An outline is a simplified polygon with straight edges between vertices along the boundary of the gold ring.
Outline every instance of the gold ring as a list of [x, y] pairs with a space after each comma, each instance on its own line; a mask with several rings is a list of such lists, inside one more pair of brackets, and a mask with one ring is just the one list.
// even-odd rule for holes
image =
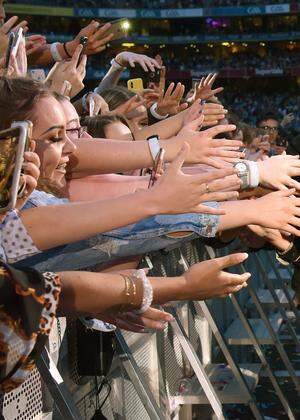
[[205, 183], [206, 187], [206, 193], [210, 193], [211, 191], [207, 183], [206, 185]]

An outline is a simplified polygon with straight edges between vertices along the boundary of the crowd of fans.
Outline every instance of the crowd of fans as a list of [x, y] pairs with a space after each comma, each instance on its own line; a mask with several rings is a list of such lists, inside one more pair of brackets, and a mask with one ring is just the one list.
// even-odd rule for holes
[[[214, 243], [221, 247], [240, 237], [259, 238], [261, 246], [276, 249], [283, 259], [296, 264], [299, 256], [296, 238], [300, 236], [300, 199], [296, 196], [299, 189], [300, 163], [298, 156], [283, 153], [292, 146], [295, 155], [300, 148], [288, 134], [299, 101], [295, 96], [269, 103], [263, 94], [248, 97], [246, 102], [236, 96], [228, 109], [222, 101], [222, 87], [217, 85], [217, 74], [211, 73], [187, 92], [182, 82], [168, 84], [165, 64], [160, 56], [153, 57], [126, 51], [119, 52], [110, 62], [106, 75], [83, 95], [87, 62], [91, 56], [101, 54], [113, 37], [109, 24], [101, 26], [93, 20], [68, 42], [48, 44], [42, 35], [23, 37], [20, 28], [26, 32], [31, 23], [14, 17], [6, 21], [0, 0], [3, 24], [0, 29], [1, 74], [0, 79], [0, 201], [1, 207], [0, 230], [0, 346], [1, 350], [0, 391], [8, 393], [26, 381], [46, 341], [57, 313], [76, 315], [85, 326], [102, 331], [112, 331], [117, 327], [136, 332], [163, 330], [172, 319], [172, 315], [156, 306], [172, 301], [200, 300], [227, 296], [246, 287], [252, 273], [234, 274], [224, 270], [246, 260], [248, 255], [242, 252], [198, 263], [178, 277], [155, 278], [139, 267], [144, 254], [197, 238], [204, 243]], [[125, 86], [120, 80], [123, 72], [128, 69], [136, 71], [136, 77]], [[52, 67], [45, 80], [38, 67]], [[18, 145], [26, 133], [25, 153]], [[14, 30], [19, 43], [10, 43]], [[263, 114], [257, 114], [257, 105], [264, 107]], [[16, 163], [23, 160], [22, 170]], [[273, 112], [266, 109], [271, 104]]]
[[[182, 0], [154, 0], [150, 2], [146, 0], [80, 0], [76, 2], [76, 7], [87, 7], [110, 8], [143, 8], [147, 9], [160, 8], [178, 8], [201, 7], [218, 7], [235, 6], [235, 7], [247, 5], [253, 5], [278, 4], [282, 3], [282, 0], [260, 0], [256, 1], [252, 0]], [[12, 0], [11, 3], [16, 3], [38, 5], [48, 5], [47, 0]], [[70, 0], [54, 0], [51, 2], [53, 6], [62, 6], [64, 7], [69, 6], [74, 7], [74, 2]]]

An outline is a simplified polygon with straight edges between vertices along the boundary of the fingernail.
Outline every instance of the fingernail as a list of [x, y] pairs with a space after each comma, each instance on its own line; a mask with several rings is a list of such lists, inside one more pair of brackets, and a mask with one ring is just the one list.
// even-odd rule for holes
[[243, 260], [245, 260], [250, 256], [248, 255], [250, 254], [246, 253], [241, 254], [243, 255]]
[[167, 318], [167, 322], [170, 322], [174, 320], [174, 317], [170, 314], [169, 314], [165, 317]]

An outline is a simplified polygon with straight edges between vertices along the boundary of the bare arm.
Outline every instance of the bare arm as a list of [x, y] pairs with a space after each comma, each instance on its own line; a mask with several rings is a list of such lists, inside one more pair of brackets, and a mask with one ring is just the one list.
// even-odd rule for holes
[[[63, 244], [75, 242], [118, 227], [129, 225], [149, 216], [160, 213], [159, 206], [156, 206], [155, 200], [151, 200], [151, 195], [146, 190], [132, 195], [125, 196], [111, 200], [103, 201], [76, 203], [58, 206], [48, 206], [28, 209], [21, 212], [21, 218], [29, 234], [32, 238], [38, 249], [43, 250], [49, 249]], [[48, 228], [55, 227], [55, 229]]]
[[[149, 148], [147, 141], [129, 142], [114, 140], [95, 139], [91, 140], [86, 139], [81, 141], [80, 139], [74, 142], [78, 148], [70, 158], [69, 175], [81, 173], [88, 175], [103, 173], [115, 173], [129, 171], [142, 168], [151, 167], [153, 163]], [[232, 147], [237, 148], [243, 144], [239, 141], [233, 141], [221, 139], [214, 140], [215, 136], [235, 129], [234, 125], [221, 125], [200, 132], [195, 129], [190, 129], [185, 131], [184, 135], [177, 136], [166, 140], [160, 140], [160, 147], [164, 148], [166, 152], [165, 157], [166, 162], [172, 161], [184, 143], [188, 143], [190, 147], [185, 162], [188, 163], [201, 163], [210, 165], [216, 168], [220, 168], [224, 167], [222, 160], [216, 161], [215, 157], [239, 159], [243, 154], [237, 151], [227, 150]]]
[[171, 137], [176, 136], [182, 127], [183, 123], [187, 110], [184, 110], [177, 114], [164, 120], [158, 122], [152, 125], [144, 127], [141, 129], [134, 132], [134, 136], [135, 140], [144, 140], [153, 135], [158, 135], [162, 139], [167, 139]]
[[115, 87], [118, 83], [120, 79], [123, 69], [116, 69], [115, 67], [111, 66], [110, 68], [97, 87], [96, 86], [95, 92], [101, 95], [101, 93], [108, 89]]

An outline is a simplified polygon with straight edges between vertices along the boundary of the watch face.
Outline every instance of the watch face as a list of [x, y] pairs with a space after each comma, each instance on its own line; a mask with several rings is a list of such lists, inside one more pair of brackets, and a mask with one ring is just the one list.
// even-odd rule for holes
[[235, 168], [240, 172], [245, 171], [247, 171], [247, 166], [246, 164], [242, 162], [239, 162], [235, 164]]

